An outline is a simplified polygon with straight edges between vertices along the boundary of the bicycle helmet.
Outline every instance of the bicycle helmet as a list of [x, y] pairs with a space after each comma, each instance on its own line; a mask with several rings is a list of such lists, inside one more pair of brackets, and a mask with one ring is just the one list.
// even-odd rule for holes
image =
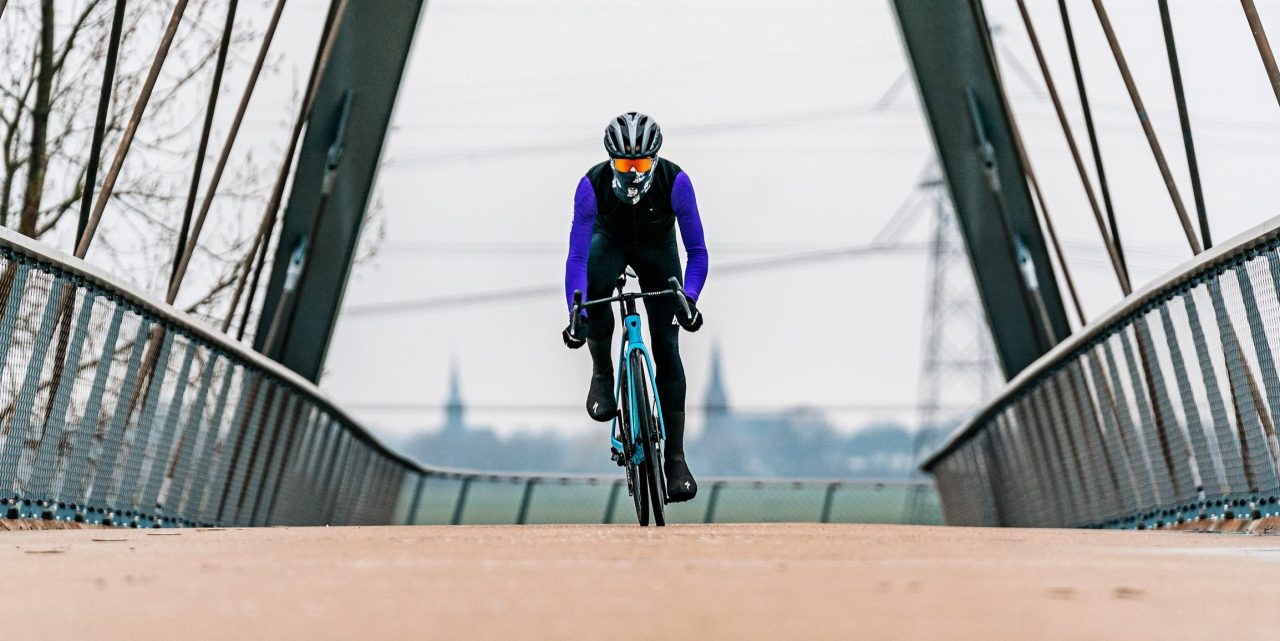
[[[613, 119], [605, 129], [604, 145], [612, 161], [619, 159], [655, 159], [664, 139], [659, 124], [647, 115], [636, 112], [628, 112]], [[647, 171], [640, 171], [633, 165], [626, 171], [621, 171], [617, 162], [610, 162], [613, 173], [612, 187], [617, 198], [634, 205], [639, 201], [652, 185], [653, 170], [650, 166]]]
[[655, 157], [661, 147], [663, 139], [660, 126], [649, 116], [636, 112], [628, 112], [613, 119], [606, 128], [604, 140], [605, 147], [611, 158], [640, 158]]

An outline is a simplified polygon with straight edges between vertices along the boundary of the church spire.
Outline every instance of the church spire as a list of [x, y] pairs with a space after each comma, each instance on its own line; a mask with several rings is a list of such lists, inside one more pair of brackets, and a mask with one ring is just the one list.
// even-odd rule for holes
[[724, 419], [729, 411], [727, 393], [723, 376], [720, 344], [716, 340], [712, 345], [710, 371], [710, 376], [704, 403], [704, 408], [708, 427]]
[[465, 408], [462, 398], [460, 387], [460, 378], [458, 365], [456, 359], [452, 359], [450, 366], [449, 390], [445, 408], [445, 415], [444, 432], [456, 434], [465, 431]]

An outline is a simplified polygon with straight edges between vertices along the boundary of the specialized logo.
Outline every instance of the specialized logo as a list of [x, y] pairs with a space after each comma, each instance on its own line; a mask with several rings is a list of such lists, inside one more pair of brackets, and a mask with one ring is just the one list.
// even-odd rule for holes
[[690, 481], [685, 481], [684, 484], [686, 490], [687, 490], [691, 489], [692, 485]]

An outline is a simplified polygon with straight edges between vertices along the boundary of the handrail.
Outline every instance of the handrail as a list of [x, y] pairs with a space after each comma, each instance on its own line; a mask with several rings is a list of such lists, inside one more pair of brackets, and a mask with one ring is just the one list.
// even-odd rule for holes
[[379, 440], [317, 386], [286, 367], [220, 332], [188, 313], [146, 294], [135, 286], [89, 262], [4, 227], [0, 227], [0, 248], [8, 248], [35, 260], [78, 277], [112, 292], [129, 303], [185, 330], [190, 334], [234, 356], [242, 362], [267, 373], [309, 397], [344, 422], [355, 434], [382, 454], [420, 472], [426, 472], [417, 462], [394, 451]]
[[1135, 292], [1040, 357], [1006, 384], [1002, 391], [971, 418], [951, 433], [939, 448], [922, 462], [919, 468], [928, 472], [989, 423], [992, 417], [1023, 391], [1060, 367], [1071, 357], [1089, 348], [1094, 342], [1122, 326], [1153, 303], [1176, 294], [1181, 289], [1194, 283], [1196, 279], [1217, 270], [1256, 249], [1280, 241], [1280, 215], [1238, 234], [1176, 267]]

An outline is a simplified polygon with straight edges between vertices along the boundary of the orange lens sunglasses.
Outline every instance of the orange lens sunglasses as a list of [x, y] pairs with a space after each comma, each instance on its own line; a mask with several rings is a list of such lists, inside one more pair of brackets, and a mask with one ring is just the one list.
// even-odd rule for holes
[[653, 158], [640, 158], [636, 159], [616, 158], [612, 160], [614, 168], [621, 173], [628, 173], [634, 170], [639, 173], [646, 173], [651, 170], [655, 161]]

